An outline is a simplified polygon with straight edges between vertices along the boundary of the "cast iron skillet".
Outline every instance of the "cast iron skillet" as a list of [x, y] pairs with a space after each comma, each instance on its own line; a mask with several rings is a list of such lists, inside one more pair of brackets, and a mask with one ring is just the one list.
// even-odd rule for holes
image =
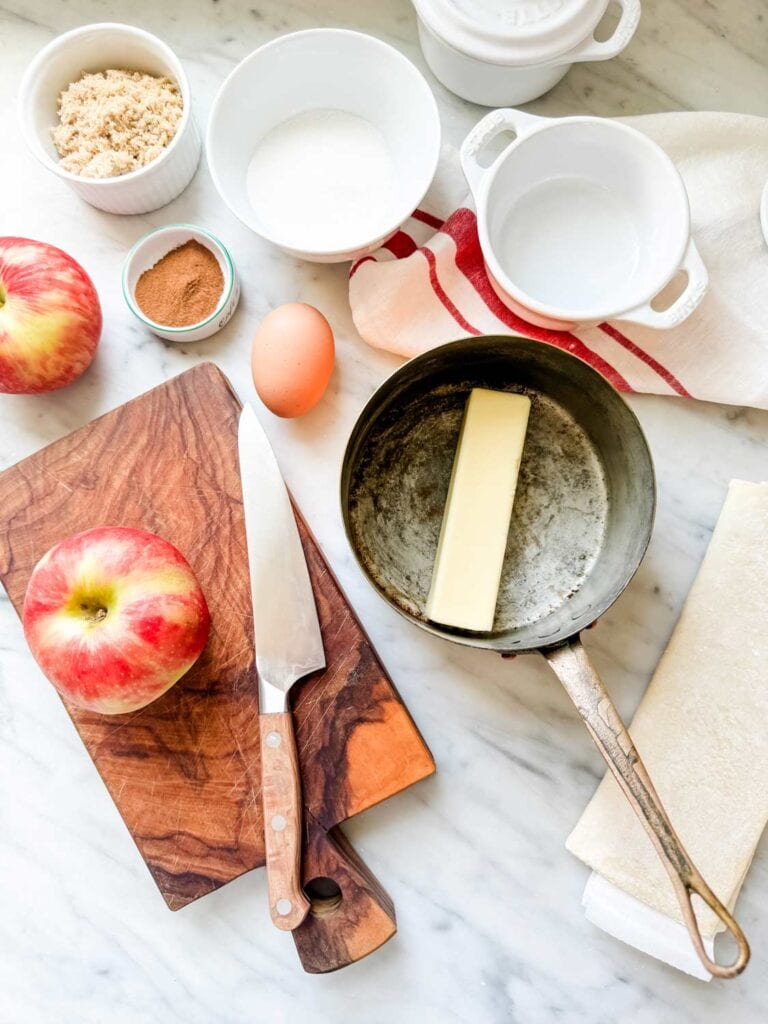
[[[359, 564], [384, 599], [419, 627], [453, 642], [508, 655], [540, 650], [573, 701], [593, 739], [646, 830], [671, 879], [686, 924], [701, 961], [713, 975], [723, 978], [739, 975], [749, 960], [749, 947], [739, 925], [711, 891], [678, 839], [627, 731], [584, 650], [578, 635], [612, 605], [635, 573], [649, 543], [655, 508], [655, 482], [650, 452], [636, 417], [609, 383], [582, 361], [552, 346], [520, 338], [486, 336], [450, 343], [409, 361], [380, 386], [363, 409], [348, 441], [342, 468], [341, 501], [346, 533]], [[428, 621], [424, 612], [463, 409], [472, 386], [528, 393], [532, 406], [493, 631], [489, 633], [465, 632]], [[735, 963], [724, 966], [712, 961], [705, 951], [691, 903], [691, 893], [697, 893], [727, 927], [739, 946]]]

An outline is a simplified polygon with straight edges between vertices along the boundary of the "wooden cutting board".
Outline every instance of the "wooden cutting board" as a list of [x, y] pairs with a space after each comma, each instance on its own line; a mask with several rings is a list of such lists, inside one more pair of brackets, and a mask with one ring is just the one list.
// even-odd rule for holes
[[[176, 910], [264, 863], [257, 692], [247, 560], [237, 453], [239, 401], [224, 375], [213, 364], [201, 364], [78, 430], [0, 474], [0, 519], [5, 526], [0, 547], [0, 578], [19, 613], [31, 570], [48, 548], [70, 534], [105, 524], [145, 528], [169, 540], [188, 558], [204, 590], [213, 618], [208, 646], [195, 667], [162, 698], [138, 712], [112, 717], [66, 708], [169, 908]], [[321, 971], [344, 965], [394, 932], [394, 916], [388, 899], [362, 863], [333, 827], [435, 771], [432, 757], [301, 517], [297, 514], [323, 633], [328, 668], [302, 681], [292, 692], [306, 815], [304, 880], [320, 875], [336, 878], [342, 890], [341, 913], [332, 899], [294, 935], [306, 969]], [[375, 932], [361, 929], [366, 918]]]

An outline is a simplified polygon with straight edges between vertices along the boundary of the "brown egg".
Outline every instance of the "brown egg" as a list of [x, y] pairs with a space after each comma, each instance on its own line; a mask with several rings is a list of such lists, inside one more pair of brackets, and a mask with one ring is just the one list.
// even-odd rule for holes
[[305, 414], [317, 404], [325, 392], [332, 373], [335, 355], [334, 337], [328, 321], [316, 308], [303, 303], [289, 303], [273, 309], [262, 321], [253, 340], [251, 362], [254, 386], [263, 403], [274, 414], [283, 417], [297, 417]]

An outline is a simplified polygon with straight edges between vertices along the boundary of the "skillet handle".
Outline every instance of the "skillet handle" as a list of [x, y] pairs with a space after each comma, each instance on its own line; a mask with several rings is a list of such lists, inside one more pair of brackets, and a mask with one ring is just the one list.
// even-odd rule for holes
[[[595, 743], [648, 834], [671, 879], [685, 923], [701, 962], [712, 975], [719, 978], [732, 978], [741, 973], [749, 961], [750, 949], [742, 930], [728, 910], [715, 896], [688, 855], [673, 828], [628, 732], [599, 677], [592, 666], [580, 641], [576, 639], [562, 646], [543, 653], [582, 717]], [[706, 952], [691, 901], [691, 893], [696, 893], [710, 907], [734, 938], [738, 947], [737, 957], [731, 965], [721, 965], [713, 961]]]

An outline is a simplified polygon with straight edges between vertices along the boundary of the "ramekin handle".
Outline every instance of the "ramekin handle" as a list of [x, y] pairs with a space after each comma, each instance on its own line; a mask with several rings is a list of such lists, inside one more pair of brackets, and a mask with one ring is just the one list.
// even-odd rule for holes
[[609, 39], [602, 41], [597, 41], [592, 34], [587, 39], [572, 50], [562, 59], [562, 63], [572, 63], [588, 61], [598, 61], [610, 59], [616, 56], [628, 45], [638, 26], [641, 13], [640, 0], [615, 0], [621, 8], [621, 15], [613, 33]]
[[650, 301], [619, 315], [613, 319], [628, 321], [658, 329], [668, 329], [678, 325], [688, 318], [701, 301], [708, 287], [708, 273], [693, 240], [690, 239], [680, 269], [688, 275], [688, 282], [683, 292], [667, 309], [659, 311], [654, 310]]
[[482, 167], [476, 158], [495, 137], [503, 132], [514, 132], [516, 138], [510, 141], [509, 146], [536, 125], [548, 119], [537, 117], [512, 108], [504, 108], [489, 112], [469, 133], [462, 144], [460, 152], [460, 160], [463, 172], [475, 199], [481, 182], [491, 168], [501, 157], [508, 147], [497, 156], [490, 166]]

